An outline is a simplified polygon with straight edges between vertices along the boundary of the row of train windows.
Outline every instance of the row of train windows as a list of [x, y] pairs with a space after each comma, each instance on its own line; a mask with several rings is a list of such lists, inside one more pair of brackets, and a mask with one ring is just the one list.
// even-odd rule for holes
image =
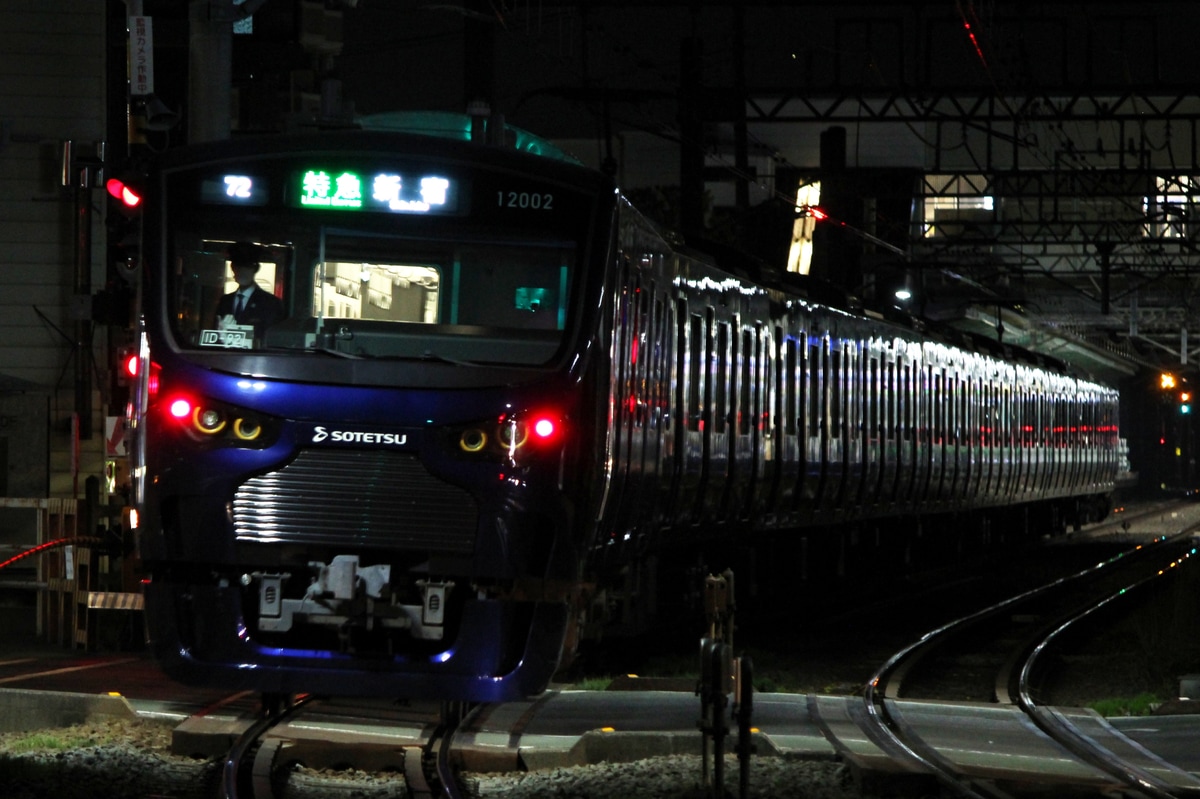
[[[647, 424], [654, 409], [661, 409], [665, 426], [670, 424], [669, 406], [675, 403], [688, 430], [749, 435], [760, 419], [769, 424], [770, 414], [778, 413], [784, 435], [797, 435], [803, 427], [809, 437], [840, 438], [845, 429], [865, 431], [870, 438], [962, 443], [1039, 445], [1098, 444], [1114, 426], [1111, 407], [1071, 396], [1054, 398], [1043, 391], [1019, 391], [1010, 386], [967, 380], [940, 367], [881, 360], [873, 351], [864, 357], [853, 340], [834, 348], [829, 338], [792, 337], [776, 327], [773, 340], [760, 326], [748, 327], [735, 320], [717, 320], [711, 308], [703, 315], [688, 312], [685, 299], [670, 308], [651, 289], [633, 291], [620, 315], [623, 357], [618, 363], [632, 424], [639, 427]], [[773, 385], [779, 401], [775, 409], [764, 408], [764, 388]], [[679, 344], [675, 363], [667, 363], [672, 344]]]

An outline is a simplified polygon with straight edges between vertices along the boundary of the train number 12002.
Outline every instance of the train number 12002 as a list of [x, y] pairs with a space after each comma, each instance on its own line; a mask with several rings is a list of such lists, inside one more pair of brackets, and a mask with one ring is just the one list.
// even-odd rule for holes
[[550, 193], [518, 191], [502, 191], [497, 192], [499, 206], [505, 208], [540, 210], [553, 210], [554, 195]]

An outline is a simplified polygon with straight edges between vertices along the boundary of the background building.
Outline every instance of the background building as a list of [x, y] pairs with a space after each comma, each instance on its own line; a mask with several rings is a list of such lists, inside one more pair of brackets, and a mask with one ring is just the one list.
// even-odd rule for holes
[[[428, 109], [496, 117], [553, 139], [585, 161], [613, 172], [644, 209], [690, 238], [748, 249], [773, 268], [798, 270], [882, 313], [985, 333], [1003, 347], [1023, 346], [1122, 388], [1131, 456], [1150, 486], [1193, 482], [1191, 415], [1183, 413], [1177, 392], [1200, 385], [1196, 370], [1197, 194], [1200, 96], [1190, 39], [1200, 20], [1200, 7], [1186, 2], [761, 2], [482, 2], [431, 4], [405, 0], [63, 0], [53, 3], [5, 0], [0, 77], [0, 204], [0, 496], [85, 498], [93, 488], [92, 508], [111, 509], [108, 457], [118, 449], [122, 397], [114, 362], [127, 334], [121, 248], [100, 181], [154, 153], [192, 141], [352, 124], [359, 116]], [[130, 17], [149, 18], [149, 42], [129, 37]], [[1178, 389], [1159, 389], [1160, 371], [1176, 374]]]

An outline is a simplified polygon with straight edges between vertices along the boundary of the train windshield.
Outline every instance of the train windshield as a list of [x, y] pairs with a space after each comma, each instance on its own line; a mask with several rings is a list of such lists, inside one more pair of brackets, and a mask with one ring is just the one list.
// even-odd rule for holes
[[[570, 322], [570, 299], [587, 227], [586, 196], [559, 185], [504, 191], [495, 175], [441, 177], [407, 194], [393, 186], [390, 201], [375, 207], [340, 207], [331, 196], [339, 189], [326, 187], [326, 204], [306, 205], [304, 179], [289, 177], [299, 169], [287, 164], [260, 177], [242, 176], [247, 183], [295, 185], [294, 193], [243, 186], [248, 202], [241, 203], [204, 188], [222, 176], [197, 173], [176, 178], [167, 230], [166, 312], [175, 340], [183, 348], [210, 352], [342, 355], [351, 358], [419, 358], [450, 362], [534, 365], [549, 362], [560, 349]], [[353, 188], [360, 198], [369, 188]]]

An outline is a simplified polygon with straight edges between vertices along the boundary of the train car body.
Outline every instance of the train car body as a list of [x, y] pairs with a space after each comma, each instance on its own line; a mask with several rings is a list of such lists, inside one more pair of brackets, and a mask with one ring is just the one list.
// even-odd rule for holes
[[[166, 672], [182, 681], [256, 690], [504, 700], [541, 692], [557, 668], [586, 587], [602, 581], [603, 565], [629, 552], [730, 532], [780, 531], [861, 518], [1040, 503], [1077, 518], [1101, 514], [1117, 470], [1116, 392], [1102, 386], [926, 337], [912, 329], [812, 302], [783, 279], [753, 278], [676, 247], [626, 202], [608, 177], [560, 159], [426, 136], [356, 131], [214, 143], [168, 152], [148, 174], [141, 288], [141, 379], [130, 420], [149, 633]], [[259, 285], [282, 301], [285, 317], [268, 325], [217, 315], [235, 245], [253, 247]]]

